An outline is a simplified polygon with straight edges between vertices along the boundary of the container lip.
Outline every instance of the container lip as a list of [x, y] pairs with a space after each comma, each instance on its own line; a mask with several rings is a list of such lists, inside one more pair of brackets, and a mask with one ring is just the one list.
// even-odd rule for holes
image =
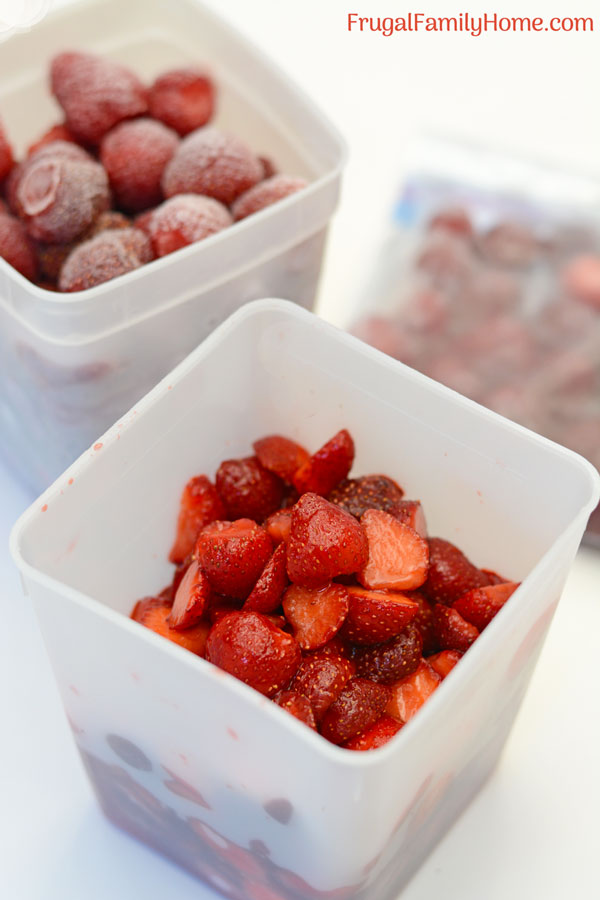
[[[327, 323], [289, 301], [268, 298], [251, 302], [240, 308], [222, 324], [133, 408], [99, 439], [107, 446], [114, 444], [125, 431], [133, 427], [147, 409], [153, 406], [173, 384], [180, 380], [232, 331], [247, 319], [269, 312], [283, 313], [287, 319], [311, 322], [360, 354], [372, 357], [391, 371], [402, 371], [405, 377], [427, 385], [428, 389], [454, 403], [476, 410], [504, 427], [562, 457], [581, 471], [587, 478], [590, 490], [589, 499], [577, 512], [564, 530], [550, 546], [525, 578], [531, 578], [560, 544], [568, 541], [584, 516], [589, 515], [600, 498], [600, 476], [594, 467], [583, 457], [506, 419], [402, 364]], [[29, 525], [43, 514], [42, 507], [59, 499], [62, 485], [66, 478], [80, 475], [93, 465], [95, 454], [87, 450], [20, 516], [12, 529], [9, 541], [11, 555], [21, 573], [53, 593], [60, 593], [81, 606], [145, 640], [150, 640], [160, 653], [176, 653], [175, 658], [212, 678], [222, 678], [222, 670], [217, 677], [212, 665], [142, 627], [121, 613], [111, 609], [89, 595], [73, 588], [35, 567], [24, 557], [22, 539]], [[413, 735], [417, 735], [437, 708], [439, 697], [434, 696], [415, 719], [408, 722], [401, 730], [403, 737], [394, 739], [376, 751], [358, 753], [333, 745], [281, 709], [275, 714], [273, 703], [239, 680], [229, 676], [231, 689], [268, 715], [281, 715], [280, 722], [283, 727], [295, 729], [311, 750], [334, 763], [355, 768], [364, 768], [383, 763]], [[473, 660], [486, 651], [487, 643], [503, 622], [511, 622], [518, 608], [508, 603], [481, 636], [465, 658]], [[452, 676], [451, 684], [458, 685], [468, 677], [468, 664], [461, 660], [460, 674]]]

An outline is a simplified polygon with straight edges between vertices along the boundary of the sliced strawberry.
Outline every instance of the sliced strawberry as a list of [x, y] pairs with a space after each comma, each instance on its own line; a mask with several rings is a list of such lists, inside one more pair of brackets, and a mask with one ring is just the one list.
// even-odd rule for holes
[[138, 612], [137, 621], [155, 632], [197, 655], [204, 656], [210, 627], [208, 623], [202, 622], [183, 631], [177, 631], [169, 626], [169, 618], [172, 608], [168, 605], [164, 604], [159, 606], [155, 605], [149, 605], [143, 610]]
[[166, 601], [160, 596], [149, 596], [142, 598], [136, 602], [130, 617], [137, 622], [142, 622], [147, 613], [152, 609], [158, 607], [162, 607], [166, 605]]
[[264, 529], [248, 518], [232, 522], [220, 521], [211, 523], [200, 532], [196, 546], [196, 554], [201, 567], [216, 592], [238, 599], [246, 599], [259, 578], [272, 554], [273, 546], [270, 538]]
[[402, 728], [402, 723], [388, 715], [384, 715], [376, 721], [374, 725], [352, 738], [344, 745], [346, 749], [357, 751], [363, 751], [375, 749], [384, 745]]
[[324, 737], [335, 744], [344, 744], [353, 737], [371, 727], [382, 715], [389, 699], [389, 690], [386, 686], [361, 678], [354, 678], [349, 682], [326, 712], [322, 722], [321, 732]]
[[294, 475], [293, 483], [300, 494], [308, 492], [327, 496], [342, 479], [346, 478], [352, 466], [355, 452], [354, 443], [348, 431], [344, 429], [340, 431], [301, 466]]
[[401, 500], [394, 512], [395, 517], [401, 522], [411, 527], [423, 538], [427, 538], [427, 526], [424, 512], [420, 502], [412, 500]]
[[261, 521], [279, 508], [283, 495], [283, 485], [281, 479], [263, 466], [255, 456], [241, 459], [229, 460], [222, 462], [216, 474], [216, 484], [217, 490], [225, 505], [226, 511], [230, 519], [246, 518]]
[[281, 509], [271, 514], [267, 519], [265, 523], [265, 527], [275, 545], [288, 541], [291, 530], [291, 511], [288, 509]]
[[419, 630], [413, 625], [409, 625], [405, 630], [388, 642], [370, 647], [362, 647], [357, 649], [353, 657], [358, 675], [379, 683], [390, 684], [399, 680], [414, 671], [420, 663], [422, 652], [422, 640]]
[[491, 585], [502, 584], [508, 583], [509, 579], [504, 578], [497, 573], [491, 570], [485, 569], [480, 570], [487, 576]]
[[176, 539], [169, 556], [170, 562], [181, 564], [193, 550], [199, 533], [204, 526], [214, 521], [225, 517], [225, 508], [215, 488], [206, 476], [200, 475], [189, 480], [184, 489], [180, 503], [180, 509], [178, 518]]
[[168, 621], [169, 626], [176, 630], [184, 630], [197, 624], [204, 614], [210, 599], [212, 591], [208, 580], [200, 569], [198, 562], [194, 560], [190, 564], [177, 589]]
[[288, 582], [286, 566], [286, 543], [280, 543], [275, 550], [247, 599], [243, 608], [263, 613], [270, 613], [280, 605], [283, 592]]
[[402, 594], [382, 591], [369, 591], [361, 587], [347, 586], [350, 603], [348, 614], [342, 630], [343, 637], [356, 644], [374, 644], [386, 641], [401, 632], [415, 617], [419, 611], [419, 604]]
[[459, 549], [451, 543], [440, 538], [430, 538], [429, 543], [429, 570], [427, 578], [422, 590], [430, 601], [450, 605], [462, 595], [471, 589], [485, 586], [489, 584], [489, 577], [483, 572], [473, 565]]
[[454, 602], [453, 607], [468, 622], [473, 625], [481, 632], [491, 621], [518, 587], [519, 583], [501, 583], [473, 589], [465, 593]]
[[450, 649], [465, 652], [477, 638], [479, 634], [478, 629], [463, 618], [458, 611], [443, 604], [436, 604], [434, 611], [436, 619], [436, 632], [439, 644], [442, 649]]
[[337, 654], [328, 646], [313, 653], [309, 653], [304, 656], [294, 677], [291, 687], [294, 692], [304, 695], [310, 704], [317, 722], [321, 720], [327, 710], [337, 698], [350, 679], [355, 673], [355, 666], [352, 661]]
[[329, 501], [340, 506], [352, 515], [359, 519], [367, 509], [373, 508], [385, 511], [395, 515], [400, 505], [404, 492], [396, 482], [384, 475], [375, 474], [353, 479], [346, 479], [336, 486], [328, 497]]
[[291, 581], [309, 587], [323, 586], [339, 575], [354, 573], [363, 567], [367, 560], [368, 551], [367, 538], [359, 522], [345, 511], [312, 492], [302, 496], [292, 510], [292, 521], [287, 553], [287, 569]]
[[284, 436], [274, 435], [258, 440], [253, 444], [253, 448], [262, 466], [277, 475], [287, 483], [291, 484], [296, 471], [309, 461], [309, 453], [300, 445]]
[[387, 704], [386, 711], [389, 715], [405, 723], [416, 713], [441, 682], [442, 678], [427, 661], [422, 660], [415, 671], [398, 682], [391, 686], [391, 698]]
[[293, 637], [275, 626], [264, 616], [255, 612], [242, 610], [230, 613], [211, 628], [206, 647], [206, 656], [209, 661], [238, 678], [264, 695], [272, 697], [287, 684], [294, 675], [301, 661], [301, 651]]
[[294, 631], [294, 635], [302, 650], [315, 650], [325, 645], [340, 629], [348, 612], [349, 602], [348, 591], [341, 585], [333, 583], [323, 588], [308, 588], [297, 584], [289, 587], [285, 592], [282, 603], [284, 612]]
[[429, 553], [427, 542], [413, 528], [398, 521], [395, 517], [383, 511], [368, 509], [361, 518], [361, 524], [366, 534], [368, 543], [368, 561], [362, 570], [358, 572], [358, 579], [363, 586], [370, 589], [410, 590], [421, 587], [427, 577]]
[[420, 591], [414, 591], [410, 592], [406, 592], [406, 596], [418, 604], [419, 610], [413, 622], [420, 632], [423, 640], [423, 655], [428, 656], [438, 650], [438, 646], [435, 628], [435, 618], [433, 610], [433, 606]]
[[280, 692], [274, 699], [277, 704], [312, 729], [316, 730], [316, 723], [313, 711], [309, 701], [305, 695], [289, 690]]
[[427, 662], [442, 679], [446, 677], [463, 655], [459, 650], [444, 650], [427, 658]]

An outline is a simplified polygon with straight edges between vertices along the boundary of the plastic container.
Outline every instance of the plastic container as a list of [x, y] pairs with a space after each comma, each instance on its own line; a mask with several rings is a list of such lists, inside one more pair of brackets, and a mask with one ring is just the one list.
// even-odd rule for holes
[[227, 316], [245, 302], [266, 295], [282, 295], [310, 309], [314, 302], [328, 224], [337, 201], [346, 148], [338, 134], [294, 85], [235, 32], [193, 0], [89, 0], [55, 12], [28, 33], [15, 36], [2, 45], [0, 57], [0, 111], [18, 152], [62, 116], [47, 87], [49, 59], [64, 48], [88, 49], [126, 63], [148, 81], [167, 68], [202, 61], [212, 68], [220, 91], [215, 124], [240, 136], [259, 154], [274, 159], [280, 171], [303, 176], [310, 182], [308, 188], [208, 239], [85, 292], [63, 295], [35, 287], [0, 258], [0, 415], [1, 449], [23, 480], [39, 493], [99, 434], [108, 427]]
[[[407, 163], [408, 173], [395, 209], [387, 240], [347, 322], [354, 333], [406, 363], [500, 413], [584, 455], [600, 468], [600, 181], [579, 173], [561, 171], [529, 160], [510, 157], [492, 148], [435, 139], [417, 141]], [[600, 546], [600, 507], [590, 522], [585, 539]]]
[[[89, 450], [22, 517], [11, 535], [12, 552], [34, 603], [76, 741], [104, 812], [110, 819], [233, 898], [394, 898], [492, 772], [525, 692], [589, 514], [599, 497], [599, 477], [588, 461], [474, 404], [289, 303], [266, 299], [240, 309]], [[352, 431], [357, 449], [355, 472], [385, 471], [424, 503], [431, 532], [453, 539], [480, 565], [493, 568], [524, 583], [423, 708], [386, 747], [359, 754], [332, 745], [246, 685], [127, 618], [134, 601], [170, 580], [165, 553], [174, 532], [181, 486], [197, 472], [213, 473], [224, 456], [244, 455], [256, 437], [280, 431], [315, 447], [343, 425]]]

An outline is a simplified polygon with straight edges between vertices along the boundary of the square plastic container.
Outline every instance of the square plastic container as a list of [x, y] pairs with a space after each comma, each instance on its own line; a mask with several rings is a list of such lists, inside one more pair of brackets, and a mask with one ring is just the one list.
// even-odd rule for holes
[[[402, 887], [483, 784], [495, 766], [525, 692], [589, 514], [599, 497], [599, 477], [589, 462], [450, 391], [291, 304], [265, 299], [240, 309], [90, 449], [23, 516], [12, 533], [12, 552], [34, 603], [76, 742], [104, 811], [110, 819], [233, 898], [392, 898]], [[524, 583], [422, 709], [386, 747], [358, 754], [332, 745], [246, 685], [128, 618], [135, 599], [158, 590], [171, 576], [165, 553], [173, 536], [182, 486], [194, 473], [213, 473], [224, 456], [245, 455], [256, 437], [281, 431], [314, 448], [342, 426], [352, 431], [358, 449], [354, 472], [387, 472], [424, 503], [431, 532], [455, 540], [474, 561]]]
[[83, 293], [59, 294], [36, 287], [0, 258], [0, 426], [3, 452], [22, 479], [38, 494], [102, 432], [107, 428], [233, 311], [250, 299], [280, 294], [310, 309], [314, 302], [328, 224], [337, 202], [346, 148], [339, 136], [303, 93], [238, 34], [193, 0], [88, 0], [55, 12], [27, 33], [16, 35], [2, 45], [0, 57], [0, 112], [20, 155], [31, 141], [63, 116], [48, 90], [48, 64], [53, 55], [65, 49], [88, 49], [127, 64], [148, 82], [169, 67], [205, 62], [213, 71], [219, 90], [215, 125], [242, 137], [256, 153], [270, 157], [281, 171], [306, 177], [308, 188], [212, 237]]

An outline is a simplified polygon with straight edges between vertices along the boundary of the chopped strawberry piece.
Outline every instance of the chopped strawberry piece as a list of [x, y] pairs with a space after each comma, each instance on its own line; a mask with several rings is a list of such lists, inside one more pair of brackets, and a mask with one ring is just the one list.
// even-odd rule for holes
[[478, 629], [464, 619], [456, 609], [438, 603], [434, 609], [436, 620], [436, 632], [439, 644], [442, 649], [451, 649], [465, 652], [477, 638], [479, 634]]
[[163, 198], [161, 187], [161, 179], [164, 168], [173, 155], [179, 142], [177, 134], [158, 121], [148, 118], [140, 118], [134, 120], [122, 122], [109, 131], [102, 139], [100, 147], [100, 159], [108, 175], [117, 206], [136, 212], [158, 204]]
[[49, 129], [33, 143], [29, 147], [26, 155], [29, 157], [36, 153], [42, 147], [55, 141], [63, 141], [75, 143], [75, 138], [64, 123], [58, 123]]
[[220, 595], [213, 595], [209, 605], [207, 615], [211, 624], [215, 624], [231, 612], [238, 611], [242, 608], [242, 601]]
[[337, 698], [350, 679], [355, 673], [355, 664], [350, 660], [343, 657], [331, 649], [333, 644], [314, 652], [306, 654], [303, 658], [297, 671], [291, 686], [292, 690], [305, 696], [309, 701], [317, 723], [321, 720], [327, 710]]
[[427, 524], [422, 506], [419, 501], [407, 500], [401, 500], [394, 512], [395, 517], [401, 522], [411, 527], [423, 538], [427, 538]]
[[344, 745], [346, 749], [357, 751], [364, 751], [378, 748], [386, 744], [402, 727], [402, 723], [388, 715], [384, 715], [376, 721], [374, 725], [352, 738]]
[[367, 560], [368, 551], [367, 538], [359, 522], [345, 511], [312, 492], [303, 495], [293, 508], [291, 530], [287, 553], [288, 574], [292, 582], [309, 587], [321, 587], [339, 575], [351, 574], [362, 568]]
[[239, 221], [299, 191], [307, 186], [306, 180], [300, 177], [277, 174], [256, 184], [237, 198], [232, 205], [232, 213], [235, 220]]
[[329, 493], [328, 500], [340, 506], [352, 515], [359, 519], [367, 509], [379, 509], [395, 515], [401, 503], [404, 492], [396, 482], [384, 475], [375, 474], [352, 479], [344, 479]]
[[212, 593], [208, 579], [201, 571], [197, 561], [193, 560], [188, 568], [179, 585], [175, 594], [172, 608], [168, 623], [170, 627], [176, 630], [184, 630], [197, 624], [202, 617], [208, 605]]
[[375, 682], [389, 684], [394, 682], [414, 671], [420, 663], [422, 652], [422, 641], [420, 633], [415, 626], [410, 625], [404, 631], [385, 643], [367, 647], [357, 648], [354, 657], [357, 673], [361, 677], [367, 678]]
[[481, 632], [491, 621], [518, 587], [518, 583], [501, 583], [473, 589], [465, 593], [454, 602], [453, 607], [468, 622], [473, 625]]
[[485, 569], [480, 570], [487, 576], [491, 585], [501, 584], [508, 583], [509, 579], [504, 578], [497, 573], [491, 570]]
[[322, 722], [321, 734], [335, 744], [344, 744], [354, 736], [363, 732], [374, 724], [384, 712], [389, 698], [389, 690], [386, 686], [361, 678], [352, 678], [326, 712]]
[[275, 626], [264, 616], [256, 612], [242, 610], [230, 613], [211, 628], [207, 643], [206, 654], [208, 660], [246, 683], [264, 695], [272, 697], [287, 684], [294, 675], [301, 661], [301, 651], [293, 637]]
[[277, 476], [262, 466], [256, 456], [242, 459], [228, 460], [220, 464], [216, 477], [217, 490], [226, 507], [227, 513], [231, 519], [246, 518], [262, 521], [279, 508], [283, 494], [283, 484]]
[[190, 67], [167, 71], [158, 77], [149, 90], [149, 112], [152, 117], [162, 122], [183, 136], [206, 124], [212, 118], [215, 102], [215, 87], [208, 73], [198, 68]]
[[295, 474], [309, 459], [309, 454], [301, 445], [285, 437], [277, 435], [272, 435], [253, 442], [253, 448], [262, 466], [276, 474], [287, 483], [291, 484]]
[[326, 496], [347, 476], [352, 466], [355, 453], [354, 442], [348, 431], [344, 429], [339, 432], [313, 455], [308, 460], [296, 473], [293, 480], [294, 485], [300, 494], [308, 492]]
[[279, 543], [247, 599], [243, 608], [263, 613], [270, 613], [280, 605], [283, 592], [288, 583], [286, 564], [286, 543]]
[[450, 605], [462, 595], [471, 589], [488, 585], [490, 580], [487, 575], [472, 564], [462, 552], [450, 542], [440, 538], [430, 538], [429, 543], [429, 572], [425, 583], [422, 589], [430, 601]]
[[361, 524], [366, 534], [368, 542], [368, 562], [358, 574], [358, 579], [363, 586], [370, 589], [408, 590], [418, 588], [423, 584], [427, 577], [429, 554], [427, 542], [411, 527], [400, 522], [390, 514], [380, 510], [368, 509], [361, 518]]
[[12, 148], [7, 137], [1, 121], [0, 122], [0, 182], [9, 174], [14, 164], [14, 158]]
[[442, 678], [427, 661], [422, 660], [415, 671], [398, 682], [391, 686], [391, 696], [385, 711], [391, 716], [405, 723], [416, 713], [441, 682]]
[[386, 641], [400, 632], [415, 618], [419, 611], [419, 604], [400, 593], [377, 591], [369, 591], [361, 587], [348, 586], [346, 589], [350, 600], [349, 609], [342, 633], [345, 638], [357, 644], [374, 644]]
[[267, 519], [265, 523], [265, 527], [275, 545], [288, 541], [291, 533], [291, 511], [287, 509], [281, 509], [271, 514]]
[[187, 483], [182, 494], [178, 519], [176, 539], [169, 556], [170, 561], [176, 563], [182, 563], [193, 550], [198, 536], [203, 527], [214, 521], [226, 517], [225, 508], [218, 494], [216, 489], [206, 476], [202, 475], [191, 478]]
[[274, 698], [276, 703], [292, 715], [316, 731], [316, 725], [314, 713], [307, 697], [294, 691], [283, 691]]
[[438, 650], [438, 646], [435, 627], [435, 616], [433, 610], [433, 606], [420, 591], [406, 592], [406, 596], [416, 602], [419, 607], [419, 611], [415, 617], [414, 624], [420, 632], [423, 640], [423, 655], [428, 656]]
[[304, 650], [315, 650], [325, 645], [340, 629], [348, 612], [349, 600], [347, 591], [342, 585], [331, 584], [323, 588], [309, 588], [295, 584], [287, 589], [283, 598], [284, 613], [294, 629], [294, 635], [300, 647]]
[[130, 616], [134, 621], [141, 622], [149, 610], [166, 605], [166, 601], [161, 597], [147, 596], [137, 601]]
[[224, 595], [238, 599], [245, 599], [251, 592], [272, 554], [273, 548], [272, 542], [265, 530], [250, 519], [243, 518], [233, 522], [225, 521], [217, 521], [205, 526], [199, 535], [196, 547], [196, 554], [201, 567], [208, 578], [214, 590]]
[[169, 625], [169, 619], [171, 612], [171, 606], [167, 604], [158, 605], [148, 604], [144, 609], [138, 612], [135, 620], [151, 630], [199, 656], [204, 656], [210, 628], [209, 623], [201, 622], [194, 626], [183, 631], [176, 630]]
[[442, 679], [446, 677], [463, 655], [462, 651], [454, 650], [444, 650], [436, 654], [427, 658], [427, 662]]

